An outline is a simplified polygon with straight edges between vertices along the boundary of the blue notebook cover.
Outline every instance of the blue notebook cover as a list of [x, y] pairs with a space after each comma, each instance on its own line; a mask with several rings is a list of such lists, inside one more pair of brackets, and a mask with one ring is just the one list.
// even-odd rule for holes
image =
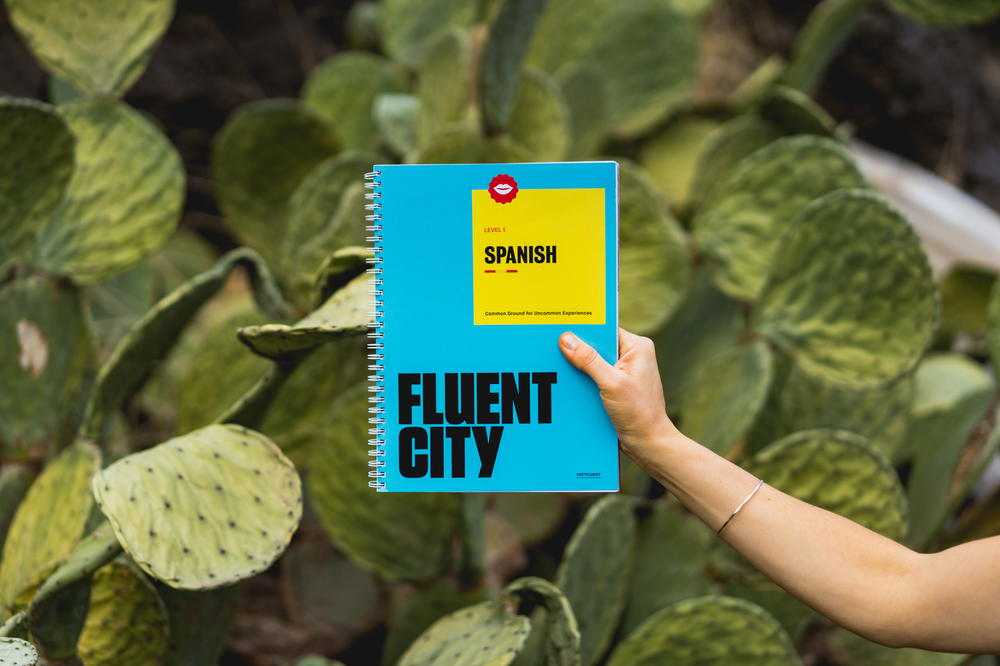
[[372, 387], [379, 412], [372, 420], [373, 487], [387, 492], [522, 491], [617, 491], [619, 487], [618, 440], [592, 380], [567, 362], [556, 341], [568, 329], [595, 348], [611, 364], [617, 360], [618, 300], [618, 164], [609, 162], [428, 165], [376, 165], [370, 177], [370, 225], [374, 235], [377, 318], [370, 346], [379, 351]]

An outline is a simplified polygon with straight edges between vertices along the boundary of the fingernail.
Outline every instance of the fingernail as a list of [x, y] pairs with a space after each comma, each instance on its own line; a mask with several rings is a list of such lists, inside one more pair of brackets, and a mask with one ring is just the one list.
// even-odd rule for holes
[[571, 350], [575, 348], [579, 344], [579, 339], [572, 333], [568, 332], [563, 334], [563, 342], [566, 347]]

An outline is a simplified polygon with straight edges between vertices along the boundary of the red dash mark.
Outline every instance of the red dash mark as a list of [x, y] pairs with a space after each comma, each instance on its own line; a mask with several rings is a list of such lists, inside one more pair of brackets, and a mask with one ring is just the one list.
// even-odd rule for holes
[[496, 271], [497, 270], [489, 269], [484, 269], [484, 272], [487, 273], [495, 273]]
[[516, 273], [519, 271], [516, 269], [507, 269], [506, 272], [509, 273]]

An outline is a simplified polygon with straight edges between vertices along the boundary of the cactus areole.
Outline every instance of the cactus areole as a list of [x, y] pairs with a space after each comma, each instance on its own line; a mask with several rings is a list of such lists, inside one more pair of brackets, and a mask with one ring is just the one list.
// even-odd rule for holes
[[[478, 478], [491, 478], [506, 425], [533, 423], [552, 423], [552, 390], [557, 381], [557, 372], [482, 372], [477, 373], [399, 373], [398, 378], [398, 411], [402, 427], [399, 432], [399, 470], [402, 476], [409, 478], [443, 478], [446, 474], [445, 460], [452, 459], [447, 471], [452, 478], [464, 478], [467, 474], [465, 455], [466, 442], [471, 438], [475, 443], [479, 458]], [[415, 415], [419, 416], [423, 425], [413, 425]], [[443, 393], [443, 409], [439, 405], [439, 397]], [[438, 386], [443, 382], [443, 391]]]

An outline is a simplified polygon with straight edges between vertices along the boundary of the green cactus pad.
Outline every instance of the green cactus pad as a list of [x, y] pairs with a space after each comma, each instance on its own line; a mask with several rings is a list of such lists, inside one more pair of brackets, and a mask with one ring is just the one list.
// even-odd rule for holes
[[693, 231], [698, 244], [714, 263], [716, 284], [732, 297], [755, 301], [763, 286], [782, 235], [793, 223], [798, 213], [814, 199], [840, 188], [860, 188], [866, 184], [845, 148], [835, 141], [821, 137], [797, 136], [777, 140], [744, 158], [728, 176], [713, 189], [693, 220]]
[[833, 136], [835, 127], [835, 120], [808, 95], [798, 90], [783, 86], [776, 86], [769, 90], [768, 96], [761, 102], [759, 113], [762, 119], [771, 123], [787, 134], [807, 134], [819, 136]]
[[744, 664], [756, 666], [791, 666], [800, 664], [790, 639], [777, 621], [761, 608], [747, 601], [721, 596], [703, 596], [679, 602], [652, 615], [618, 645], [608, 661], [609, 666], [628, 666], [659, 663], [681, 666], [728, 666], [732, 664]]
[[74, 137], [60, 114], [52, 107], [33, 100], [0, 98], [0, 127], [5, 128], [0, 138], [0, 155], [4, 156], [0, 166], [0, 271], [7, 260], [26, 255], [39, 230], [49, 219], [61, 202], [74, 167]]
[[660, 330], [653, 334], [660, 374], [668, 407], [672, 414], [687, 393], [691, 379], [712, 357], [739, 344], [744, 330], [742, 304], [719, 291], [712, 282], [709, 269], [702, 267], [694, 275], [674, 314]]
[[415, 153], [418, 147], [418, 137], [419, 101], [414, 94], [384, 93], [376, 97], [373, 106], [373, 111], [380, 141], [394, 154], [403, 158], [407, 158]]
[[876, 194], [865, 191], [841, 191], [819, 199], [802, 211], [773, 257], [767, 282], [754, 320], [756, 330], [789, 353], [803, 371], [830, 382], [867, 386], [888, 382], [913, 368], [931, 340], [937, 319], [937, 289], [920, 241], [904, 217]]
[[472, 68], [471, 61], [472, 57], [470, 39], [467, 31], [454, 27], [442, 33], [428, 47], [419, 67], [416, 93], [419, 101], [418, 142], [421, 147], [427, 146], [435, 135], [444, 129], [460, 123], [468, 110]]
[[389, 629], [383, 649], [382, 666], [396, 666], [400, 657], [419, 635], [445, 614], [488, 599], [490, 594], [482, 587], [461, 591], [455, 582], [449, 579], [439, 579], [416, 589], [393, 606], [388, 623]]
[[396, 60], [410, 66], [421, 61], [428, 46], [434, 42], [440, 34], [452, 26], [468, 27], [472, 26], [477, 17], [475, 3], [470, 3], [465, 0], [387, 0], [380, 4], [379, 26], [383, 37], [382, 42], [386, 52]]
[[558, 84], [548, 75], [538, 70], [526, 68], [522, 75], [509, 124], [509, 132], [514, 141], [532, 153], [534, 159], [540, 161], [557, 161], [565, 158], [570, 143], [570, 113]]
[[279, 265], [276, 260], [282, 247], [286, 206], [297, 188], [314, 167], [337, 152], [338, 146], [332, 126], [327, 119], [298, 101], [270, 99], [250, 103], [241, 107], [231, 116], [215, 139], [212, 154], [212, 175], [219, 204], [233, 230], [241, 240], [263, 254], [270, 264]]
[[[511, 582], [503, 591], [504, 596], [517, 598], [529, 606], [541, 607], [545, 609], [544, 620], [544, 640], [541, 651], [544, 656], [543, 666], [580, 666], [582, 657], [581, 652], [581, 633], [569, 601], [560, 589], [548, 581], [537, 577], [523, 577]], [[539, 629], [532, 619], [532, 633]]]
[[363, 272], [369, 267], [368, 258], [373, 256], [373, 252], [369, 247], [349, 246], [336, 250], [325, 259], [314, 276], [313, 285], [313, 301], [318, 308], [337, 291]]
[[1000, 374], [1000, 279], [994, 285], [989, 302], [987, 313], [987, 330], [988, 346], [994, 367]]
[[889, 0], [888, 4], [896, 11], [910, 18], [927, 24], [949, 26], [984, 23], [995, 17], [1000, 11], [1000, 1], [996, 0]]
[[88, 490], [92, 477], [100, 467], [101, 453], [91, 444], [77, 442], [68, 448], [50, 462], [32, 485], [14, 517], [4, 547], [0, 573], [0, 612], [14, 610], [25, 603], [24, 593], [33, 591], [72, 551], [84, 533], [93, 503]]
[[372, 110], [375, 99], [381, 93], [404, 92], [404, 77], [400, 67], [386, 58], [365, 52], [341, 52], [318, 65], [310, 74], [303, 87], [302, 98], [305, 105], [325, 117], [333, 125], [335, 135], [341, 146], [347, 149], [374, 149], [378, 147], [379, 135]]
[[727, 454], [741, 437], [749, 431], [765, 403], [774, 374], [773, 355], [765, 344], [759, 341], [748, 345], [734, 346], [709, 359], [689, 380], [680, 406], [684, 433], [718, 454]]
[[818, 428], [837, 428], [857, 433], [867, 438], [883, 453], [893, 459], [904, 439], [910, 419], [910, 407], [914, 392], [914, 386], [911, 376], [907, 375], [888, 384], [871, 387], [856, 387], [840, 384], [831, 384], [808, 374], [797, 368], [792, 368], [778, 390], [776, 398], [766, 406], [768, 427], [759, 432], [754, 428], [754, 448], [759, 448], [795, 432]]
[[297, 660], [292, 666], [345, 666], [342, 662], [335, 660], [330, 660], [318, 655], [308, 655]]
[[76, 654], [79, 637], [83, 628], [91, 595], [91, 574], [111, 561], [123, 551], [109, 525], [103, 520], [101, 526], [79, 542], [73, 551], [45, 581], [34, 594], [28, 608], [28, 626], [32, 638], [49, 659], [69, 659]]
[[829, 635], [828, 642], [830, 653], [835, 656], [837, 664], [844, 666], [957, 666], [968, 663], [970, 655], [950, 653], [941, 653], [910, 648], [892, 648], [872, 642], [843, 628], [836, 628]]
[[608, 3], [597, 0], [551, 0], [537, 27], [526, 62], [559, 77], [569, 68], [579, 63], [594, 67], [601, 74], [606, 86], [610, 125], [616, 134], [624, 136], [636, 135], [647, 129], [686, 102], [691, 92], [697, 61], [697, 23], [693, 17], [681, 13], [660, 0], [635, 0], [625, 3]]
[[72, 438], [80, 416], [75, 406], [89, 386], [94, 362], [94, 342], [84, 309], [84, 300], [79, 289], [41, 277], [26, 277], [0, 287], [0, 349], [4, 350], [0, 357], [0, 444], [5, 458], [16, 458], [32, 454], [50, 454], [58, 450]]
[[236, 607], [240, 584], [202, 591], [178, 590], [164, 586], [157, 589], [167, 613], [170, 639], [162, 666], [190, 666], [194, 664], [218, 664], [223, 651], [231, 628], [231, 623]]
[[997, 282], [997, 272], [973, 266], [959, 265], [951, 269], [940, 281], [941, 303], [941, 317], [939, 335], [950, 344], [957, 336], [969, 336], [976, 343], [985, 338], [987, 333], [987, 315], [992, 290]]
[[414, 160], [418, 163], [438, 164], [451, 163], [525, 162], [535, 159], [531, 152], [508, 137], [486, 138], [479, 135], [477, 131], [465, 128], [457, 128], [438, 132], [421, 150]]
[[157, 43], [173, 18], [174, 0], [149, 0], [138, 5], [128, 0], [93, 0], [75, 3], [71, 11], [59, 0], [7, 0], [11, 21], [34, 54], [49, 71], [65, 79], [83, 92], [121, 94], [143, 73]]
[[485, 132], [489, 134], [501, 133], [507, 129], [514, 107], [515, 97], [521, 95], [519, 89], [522, 79], [522, 63], [536, 25], [548, 2], [510, 0], [500, 4], [498, 9], [494, 12], [480, 59], [478, 85], [480, 114]]
[[38, 237], [34, 262], [50, 272], [68, 276], [81, 283], [97, 282], [123, 271], [149, 255], [163, 244], [173, 231], [180, 216], [184, 196], [185, 178], [179, 155], [160, 130], [141, 114], [122, 103], [104, 98], [84, 98], [60, 108], [76, 139], [76, 168], [68, 185], [65, 199]]
[[691, 114], [676, 119], [663, 130], [646, 141], [640, 149], [638, 161], [649, 173], [652, 180], [675, 210], [683, 209], [690, 200], [696, 170], [706, 147], [712, 143], [720, 128], [720, 122], [712, 118]]
[[335, 544], [355, 562], [390, 579], [420, 580], [430, 578], [446, 569], [459, 514], [457, 496], [445, 493], [377, 493], [367, 485], [370, 459], [368, 455], [368, 393], [365, 385], [356, 385], [340, 393], [330, 412], [326, 425], [320, 427], [315, 436], [323, 445], [315, 448], [311, 456], [308, 488], [313, 507], [322, 525]]
[[581, 63], [561, 73], [558, 78], [565, 102], [570, 111], [570, 146], [567, 158], [573, 160], [581, 160], [595, 156], [599, 151], [604, 141], [608, 125], [609, 105], [604, 80], [596, 67]]
[[515, 528], [523, 545], [530, 546], [544, 540], [555, 532], [565, 517], [569, 504], [565, 495], [554, 493], [497, 493], [492, 497], [491, 510], [497, 513], [505, 521]]
[[93, 477], [93, 493], [124, 549], [146, 573], [177, 589], [201, 589], [222, 586], [264, 571], [284, 551], [301, 518], [302, 498], [299, 477], [293, 465], [267, 437], [239, 426], [211, 425], [120, 460]]
[[190, 279], [158, 302], [144, 315], [118, 343], [107, 362], [100, 370], [86, 409], [85, 422], [88, 434], [94, 438], [100, 435], [104, 421], [126, 396], [134, 391], [171, 349], [183, 331], [205, 303], [217, 294], [234, 268], [243, 267], [248, 273], [258, 307], [275, 317], [281, 317], [286, 310], [280, 291], [266, 264], [258, 254], [248, 248], [241, 248], [228, 253], [218, 260], [212, 268]]
[[607, 649], [622, 613], [628, 592], [628, 582], [632, 570], [636, 536], [636, 521], [633, 511], [634, 503], [633, 499], [608, 494], [590, 508], [569, 542], [556, 574], [555, 583], [562, 590], [573, 609], [580, 630], [582, 665], [587, 666], [596, 662]]
[[961, 353], [937, 353], [925, 358], [916, 370], [916, 393], [913, 405], [914, 420], [907, 434], [907, 448], [912, 451], [913, 462], [907, 484], [907, 494], [911, 517], [910, 530], [906, 541], [916, 548], [924, 550], [941, 530], [950, 514], [951, 493], [960, 459], [972, 434], [987, 414], [996, 392], [995, 382], [986, 369]]
[[27, 465], [15, 463], [5, 463], [0, 469], [0, 552], [5, 541], [12, 521], [17, 509], [31, 485], [33, 477]]
[[622, 628], [625, 634], [629, 633], [648, 617], [660, 609], [687, 598], [704, 595], [711, 591], [711, 583], [705, 571], [705, 554], [715, 535], [704, 523], [684, 510], [677, 501], [668, 498], [654, 501], [651, 514], [640, 520], [637, 537], [636, 556]]
[[353, 187], [363, 187], [363, 176], [380, 158], [377, 154], [361, 151], [349, 151], [331, 158], [317, 166], [300, 184], [289, 201], [287, 224], [283, 239], [281, 272], [290, 278], [300, 298], [308, 293], [313, 277], [325, 259], [334, 251], [342, 247], [364, 245], [366, 236], [363, 205], [356, 196], [347, 197], [345, 192]]
[[836, 513], [894, 540], [902, 539], [907, 527], [907, 504], [899, 479], [889, 460], [863, 437], [846, 431], [816, 429], [793, 434], [761, 450], [746, 464], [746, 469], [772, 486], [799, 499]]
[[366, 331], [370, 320], [371, 304], [374, 298], [369, 293], [372, 286], [372, 275], [364, 272], [335, 293], [318, 309], [293, 325], [269, 324], [239, 328], [238, 338], [253, 351], [262, 356], [274, 359], [280, 359], [315, 348], [327, 342], [347, 336], [358, 335]]
[[691, 187], [691, 200], [694, 205], [711, 199], [715, 188], [731, 174], [742, 159], [785, 135], [779, 128], [760, 118], [757, 114], [747, 113], [728, 121], [721, 126], [707, 142], [699, 157]]
[[619, 261], [621, 326], [638, 334], [648, 334], [658, 329], [667, 320], [679, 303], [691, 277], [691, 259], [684, 235], [679, 226], [667, 213], [646, 173], [632, 163], [624, 162], [620, 170], [620, 257]]
[[4, 637], [0, 637], [0, 662], [6, 666], [35, 666], [38, 661], [38, 654], [36, 648], [30, 643], [24, 640], [18, 638]]
[[437, 621], [416, 640], [401, 658], [398, 666], [452, 666], [459, 663], [465, 666], [506, 666], [514, 660], [525, 642], [530, 629], [530, 621], [525, 617], [513, 614], [505, 606], [488, 601], [453, 612]]
[[154, 587], [132, 563], [122, 558], [99, 570], [93, 575], [87, 616], [77, 647], [79, 657], [85, 666], [117, 666], [124, 664], [139, 666], [161, 666], [168, 645], [169, 629], [165, 608]]
[[[319, 627], [332, 632], [355, 636], [375, 628], [384, 620], [385, 602], [380, 582], [374, 574], [360, 568], [336, 550], [320, 530], [305, 531], [291, 546], [281, 560], [281, 582], [285, 603], [294, 622], [299, 626]], [[454, 607], [467, 605], [471, 600]], [[331, 594], [330, 590], [338, 590], [337, 594]]]
[[726, 579], [720, 590], [722, 594], [742, 599], [758, 605], [775, 618], [785, 630], [793, 642], [797, 644], [811, 623], [819, 617], [817, 613], [794, 597], [757, 570], [750, 568], [749, 569]]

